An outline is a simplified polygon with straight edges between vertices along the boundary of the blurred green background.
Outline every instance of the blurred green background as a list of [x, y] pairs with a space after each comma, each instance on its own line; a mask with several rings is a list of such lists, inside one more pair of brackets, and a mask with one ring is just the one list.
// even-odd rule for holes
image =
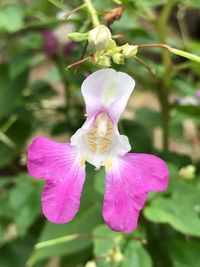
[[[87, 62], [71, 69], [65, 69], [68, 65], [79, 60], [84, 54], [88, 55], [85, 43], [74, 43], [67, 38], [67, 34], [73, 31], [85, 32], [92, 28], [90, 19], [86, 11], [82, 9], [70, 16], [65, 16], [84, 3], [80, 0], [68, 1], [50, 0], [1, 0], [0, 5], [0, 267], [42, 266], [47, 267], [154, 267], [200, 267], [200, 261], [200, 90], [200, 65], [170, 54], [166, 51], [155, 48], [139, 50], [138, 57], [154, 70], [156, 74], [151, 74], [143, 65], [133, 59], [127, 60], [125, 65], [112, 65], [117, 69], [130, 74], [136, 81], [136, 87], [120, 124], [120, 131], [128, 136], [134, 152], [152, 153], [164, 159], [170, 168], [170, 182], [168, 190], [162, 193], [151, 193], [140, 217], [139, 225], [136, 231], [129, 235], [112, 232], [104, 223], [101, 214], [104, 186], [104, 171], [95, 172], [89, 165], [79, 212], [73, 221], [64, 225], [56, 225], [47, 221], [41, 213], [40, 196], [44, 181], [34, 179], [28, 176], [26, 166], [26, 152], [32, 138], [41, 135], [63, 142], [68, 141], [70, 137], [84, 122], [84, 105], [80, 90], [81, 83], [87, 75], [98, 68]], [[118, 35], [117, 44], [137, 44], [164, 43], [200, 56], [200, 0], [121, 0], [124, 11], [120, 19], [113, 22], [110, 26], [113, 35]], [[104, 15], [118, 6], [118, 1], [104, 0], [94, 0], [93, 3], [103, 24]], [[35, 246], [38, 242], [55, 239], [49, 246]]]

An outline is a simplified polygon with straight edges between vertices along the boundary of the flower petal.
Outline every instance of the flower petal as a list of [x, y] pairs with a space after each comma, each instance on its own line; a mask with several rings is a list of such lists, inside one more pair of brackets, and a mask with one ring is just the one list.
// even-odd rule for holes
[[99, 113], [105, 111], [112, 120], [113, 122], [117, 123], [123, 111], [132, 92], [135, 85], [134, 81], [127, 73], [117, 72], [113, 69], [102, 69], [93, 73], [85, 79], [82, 85], [82, 92], [86, 105], [86, 112], [88, 117], [96, 116]]
[[129, 233], [136, 228], [140, 211], [143, 207], [149, 191], [161, 191], [167, 188], [169, 173], [166, 164], [160, 159], [154, 156], [146, 154], [142, 154], [128, 153], [122, 158], [112, 161], [112, 167], [106, 172], [106, 181], [104, 201], [103, 216], [105, 221], [112, 230]]
[[45, 187], [42, 194], [42, 209], [44, 214], [49, 221], [56, 223], [66, 223], [73, 219], [79, 208], [82, 189], [85, 179], [85, 170], [82, 165], [80, 156], [77, 153], [75, 147], [68, 144], [62, 144], [54, 142], [42, 137], [35, 138], [29, 148], [28, 155], [28, 162], [27, 164], [30, 175], [39, 178], [45, 178]]

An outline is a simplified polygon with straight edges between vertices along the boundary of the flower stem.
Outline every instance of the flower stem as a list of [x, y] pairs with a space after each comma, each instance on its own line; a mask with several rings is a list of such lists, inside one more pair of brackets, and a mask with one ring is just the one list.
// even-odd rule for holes
[[141, 45], [137, 45], [138, 49], [149, 48], [162, 48], [167, 50], [172, 53], [183, 57], [196, 62], [199, 63], [200, 63], [200, 57], [191, 53], [189, 53], [185, 51], [171, 47], [171, 46], [164, 44], [143, 44]]
[[84, 2], [86, 5], [86, 7], [91, 18], [92, 23], [94, 27], [98, 26], [100, 24], [98, 16], [96, 11], [91, 1], [92, 0], [84, 0]]
[[89, 56], [87, 57], [82, 59], [71, 64], [67, 66], [67, 69], [69, 69], [77, 66], [85, 62], [86, 61], [90, 60], [91, 57]]
[[155, 74], [155, 70], [153, 69], [147, 64], [136, 56], [134, 56], [134, 59], [138, 62], [144, 66], [145, 66], [145, 67], [150, 73], [154, 75]]
[[[87, 239], [102, 239], [111, 241], [114, 243], [118, 242], [118, 241], [115, 237], [111, 237], [106, 235], [97, 234], [85, 233], [75, 233], [75, 234], [64, 236], [57, 238], [45, 241], [40, 242], [35, 245], [35, 248], [36, 250], [48, 247], [55, 245], [72, 241], [80, 238]], [[146, 240], [143, 238], [132, 237], [131, 240], [136, 240], [142, 243], [146, 243]]]
[[[172, 67], [170, 55], [169, 51], [169, 47], [165, 45], [163, 45], [158, 47], [167, 48], [162, 50], [162, 60], [163, 64], [165, 67], [165, 69], [162, 80], [158, 83], [158, 93], [161, 106], [162, 120], [163, 136], [162, 141], [163, 145], [163, 149], [168, 150], [169, 148], [169, 140], [170, 128], [169, 124], [170, 120], [169, 96], [169, 92], [171, 76], [171, 71]], [[162, 11], [158, 21], [155, 25], [159, 40], [162, 43], [166, 43], [167, 25], [171, 10], [172, 10], [174, 2], [173, 0], [168, 0], [167, 4], [165, 6]]]

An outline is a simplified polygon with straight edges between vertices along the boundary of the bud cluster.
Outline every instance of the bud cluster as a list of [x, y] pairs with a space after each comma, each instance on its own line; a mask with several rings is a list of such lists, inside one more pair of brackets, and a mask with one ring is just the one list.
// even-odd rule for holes
[[124, 258], [119, 246], [116, 246], [114, 247], [108, 251], [106, 255], [105, 260], [107, 263], [116, 264], [118, 264], [122, 262]]
[[91, 30], [87, 33], [79, 33], [77, 32], [71, 33], [67, 36], [74, 41], [76, 41], [80, 42], [84, 40], [88, 41], [89, 45], [93, 52], [92, 57], [92, 63], [101, 67], [108, 67], [111, 65], [111, 61], [112, 61], [116, 64], [124, 64], [125, 59], [130, 58], [135, 56], [137, 52], [137, 46], [131, 45], [130, 46], [127, 42], [125, 45], [119, 46], [116, 44], [115, 40], [112, 39], [112, 36], [110, 31], [108, 27], [101, 24]]
[[178, 173], [180, 175], [178, 176], [185, 180], [191, 180], [195, 178], [196, 167], [193, 165], [189, 165], [185, 167], [183, 167], [181, 168]]

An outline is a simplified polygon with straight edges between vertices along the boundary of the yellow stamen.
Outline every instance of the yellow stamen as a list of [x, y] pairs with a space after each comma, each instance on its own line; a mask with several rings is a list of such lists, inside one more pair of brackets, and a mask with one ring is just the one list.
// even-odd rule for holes
[[111, 122], [106, 113], [102, 112], [102, 113], [98, 115], [92, 128], [89, 132], [88, 135], [88, 142], [91, 152], [96, 153], [96, 152], [101, 154], [106, 153], [109, 147], [112, 142], [113, 127]]
[[108, 171], [112, 168], [112, 160], [111, 159], [107, 159], [105, 162], [105, 170]]
[[87, 155], [83, 154], [81, 160], [81, 164], [82, 168], [85, 168], [86, 156]]

